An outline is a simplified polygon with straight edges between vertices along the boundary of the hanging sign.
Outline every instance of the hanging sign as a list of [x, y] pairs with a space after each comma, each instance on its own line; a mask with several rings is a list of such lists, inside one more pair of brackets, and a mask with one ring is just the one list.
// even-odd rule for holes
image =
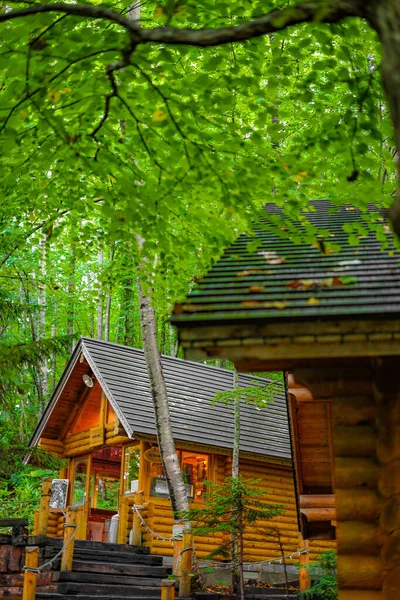
[[143, 457], [144, 455], [144, 459], [150, 462], [157, 463], [162, 463], [160, 452], [158, 447], [152, 447], [144, 452]]

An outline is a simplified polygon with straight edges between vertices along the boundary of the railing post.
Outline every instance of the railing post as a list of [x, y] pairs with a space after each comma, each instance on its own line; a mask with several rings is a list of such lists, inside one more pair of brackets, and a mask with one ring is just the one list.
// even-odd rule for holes
[[162, 580], [161, 595], [161, 600], [174, 600], [175, 598], [175, 580], [164, 579]]
[[[37, 573], [29, 570], [25, 570], [24, 575], [23, 589], [23, 593], [22, 600], [35, 600], [36, 596], [36, 587]], [[25, 566], [32, 568], [37, 568], [39, 561], [39, 547], [35, 546], [27, 546], [25, 550]]]
[[[140, 518], [135, 509], [133, 509], [133, 514], [132, 533], [130, 541], [131, 545], [142, 546], [142, 533], [141, 529], [142, 525]], [[134, 505], [139, 509], [143, 508], [143, 495], [135, 492], [134, 497]]]
[[42, 536], [46, 536], [47, 534], [48, 525], [50, 508], [50, 499], [52, 492], [52, 478], [44, 478], [42, 481], [42, 489], [40, 503], [40, 507], [38, 516], [37, 529], [37, 535]]
[[301, 593], [307, 590], [311, 587], [311, 579], [310, 574], [308, 568], [309, 563], [308, 540], [303, 540], [302, 536], [299, 536], [300, 548], [304, 551], [300, 553], [299, 564], [300, 562], [299, 573], [299, 589]]
[[193, 534], [184, 531], [183, 536], [180, 565], [178, 568], [178, 574], [180, 575], [179, 582], [179, 598], [188, 598], [190, 595], [192, 563], [193, 547]]
[[66, 510], [66, 518], [64, 527], [64, 531], [63, 542], [64, 550], [62, 554], [61, 563], [61, 571], [71, 571], [72, 567], [74, 550], [74, 543], [77, 526], [76, 525], [76, 521], [77, 511], [69, 506]]

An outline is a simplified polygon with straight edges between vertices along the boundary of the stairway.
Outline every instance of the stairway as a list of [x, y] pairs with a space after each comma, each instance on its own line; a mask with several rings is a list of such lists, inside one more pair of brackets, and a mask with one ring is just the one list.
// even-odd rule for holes
[[[76, 600], [124, 600], [128, 599], [143, 600], [161, 600], [161, 581], [171, 572], [170, 568], [163, 566], [163, 559], [159, 556], [150, 556], [148, 548], [102, 542], [86, 541], [75, 541], [73, 565], [71, 572], [60, 572], [60, 559], [53, 563], [52, 581], [50, 585], [39, 587], [36, 594], [37, 600], [53, 599]], [[41, 562], [45, 563], [61, 549], [61, 540], [53, 539], [42, 549]]]

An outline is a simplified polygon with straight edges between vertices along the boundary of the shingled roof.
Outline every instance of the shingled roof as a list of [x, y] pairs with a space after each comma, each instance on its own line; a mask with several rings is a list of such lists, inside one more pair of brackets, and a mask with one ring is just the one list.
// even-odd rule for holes
[[[392, 233], [383, 229], [384, 218], [374, 209], [378, 234], [370, 229], [359, 210], [349, 205], [337, 207], [327, 200], [318, 200], [310, 203], [315, 212], [309, 212], [304, 215], [322, 236], [310, 235], [302, 224], [278, 219], [279, 211], [274, 204], [266, 204], [264, 216], [255, 227], [255, 238], [241, 235], [190, 294], [184, 303], [176, 306], [172, 320], [178, 326], [196, 326], [229, 323], [317, 320], [373, 319], [400, 316], [400, 256], [394, 247]], [[255, 251], [247, 246], [257, 240], [260, 244]], [[382, 251], [382, 241], [387, 247]]]
[[[42, 434], [58, 400], [62, 398], [68, 379], [78, 365], [82, 353], [130, 438], [134, 438], [136, 434], [156, 434], [155, 421], [145, 358], [142, 350], [88, 338], [81, 338], [45, 411], [30, 442], [31, 447], [35, 445]], [[233, 371], [162, 355], [162, 361], [168, 392], [174, 439], [231, 449], [233, 445], [234, 424], [232, 408], [221, 403], [212, 404], [216, 392], [233, 389]], [[241, 438], [240, 447], [242, 451], [286, 459], [291, 458], [286, 398], [283, 385], [275, 383], [273, 389], [274, 399], [268, 408], [260, 409], [253, 405], [242, 402], [241, 411]], [[239, 374], [239, 387], [264, 386], [271, 383], [269, 379]]]

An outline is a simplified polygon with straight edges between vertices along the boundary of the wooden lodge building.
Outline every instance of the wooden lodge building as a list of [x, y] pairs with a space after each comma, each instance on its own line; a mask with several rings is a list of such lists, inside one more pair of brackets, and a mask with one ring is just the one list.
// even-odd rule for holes
[[[82, 338], [75, 350], [30, 442], [31, 448], [37, 445], [67, 460], [69, 465], [60, 472], [60, 478], [68, 480], [67, 504], [78, 510], [77, 540], [106, 540], [111, 517], [119, 512], [117, 543], [128, 544], [133, 521], [133, 503], [138, 503], [144, 507], [141, 513], [149, 529], [142, 527], [142, 544], [149, 547], [151, 554], [169, 556], [173, 554], [172, 543], [162, 539], [172, 537], [173, 518], [157, 445], [154, 413], [143, 351], [97, 340]], [[233, 385], [233, 372], [163, 355], [162, 361], [169, 396], [173, 430], [188, 495], [193, 503], [204, 503], [205, 480], [221, 483], [230, 474], [234, 427], [232, 408], [221, 403], [211, 404], [216, 392], [231, 389]], [[285, 390], [277, 385], [274, 400], [266, 410], [243, 402], [241, 408], [241, 443], [240, 470], [246, 478], [262, 479], [259, 484], [268, 492], [268, 501], [285, 505], [284, 514], [251, 530], [246, 541], [245, 560], [258, 562], [281, 557], [278, 536], [286, 554], [298, 549], [298, 527]], [[60, 508], [52, 508], [46, 535], [62, 537], [64, 517]], [[223, 540], [218, 537], [196, 537], [195, 544], [197, 557], [203, 558]], [[239, 387], [269, 384], [268, 379], [239, 374]], [[312, 548], [313, 556], [325, 548], [326, 542], [317, 542]]]
[[297, 492], [302, 518], [302, 533], [305, 538], [330, 538], [336, 529], [340, 600], [392, 600], [400, 596], [400, 258], [384, 219], [374, 207], [367, 208], [375, 223], [368, 225], [359, 210], [349, 205], [336, 206], [326, 200], [312, 202], [314, 210], [302, 215], [311, 225], [306, 228], [301, 220], [294, 222], [279, 215], [276, 205], [267, 205], [254, 231], [260, 247], [250, 252], [247, 243], [255, 239], [243, 235], [232, 245], [182, 304], [175, 307], [173, 322], [177, 326], [186, 357], [193, 360], [219, 358], [230, 359], [241, 372], [283, 370], [287, 373]]

